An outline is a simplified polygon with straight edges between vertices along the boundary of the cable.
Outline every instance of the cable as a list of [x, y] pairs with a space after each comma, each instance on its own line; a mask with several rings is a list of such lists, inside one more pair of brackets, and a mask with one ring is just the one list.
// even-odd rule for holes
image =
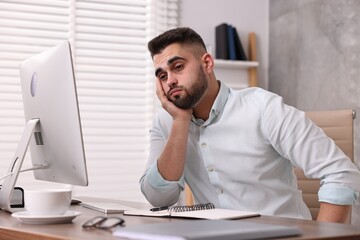
[[13, 174], [13, 172], [9, 172], [11, 173], [8, 173], [4, 175], [0, 178], [0, 181]]
[[[47, 166], [41, 166], [43, 165], [35, 167], [24, 169], [19, 171], [19, 173], [28, 171], [35, 170], [45, 169]], [[8, 173], [4, 175], [1, 177], [0, 176], [0, 181], [8, 177], [9, 176], [10, 176], [15, 172], [12, 172]]]
[[20, 172], [27, 172], [25, 171], [37, 170], [44, 169], [48, 166], [37, 166], [39, 167], [35, 167], [24, 169], [25, 170], [20, 170]]

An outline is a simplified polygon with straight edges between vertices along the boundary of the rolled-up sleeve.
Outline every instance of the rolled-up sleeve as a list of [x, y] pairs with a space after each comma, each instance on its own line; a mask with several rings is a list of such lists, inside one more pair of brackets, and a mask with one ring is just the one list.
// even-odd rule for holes
[[327, 185], [321, 187], [318, 193], [319, 201], [320, 202], [326, 202], [339, 205], [352, 205], [358, 197], [359, 193], [354, 191], [350, 188], [331, 184], [327, 184]]
[[164, 179], [158, 171], [156, 161], [140, 179], [141, 190], [144, 195], [149, 202], [154, 206], [169, 206], [174, 204], [178, 201], [180, 193], [184, 188], [184, 180], [182, 176], [179, 181], [169, 181]]

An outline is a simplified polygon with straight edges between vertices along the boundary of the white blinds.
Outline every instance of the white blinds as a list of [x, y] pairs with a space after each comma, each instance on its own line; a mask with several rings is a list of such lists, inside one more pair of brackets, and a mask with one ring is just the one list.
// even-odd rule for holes
[[[139, 188], [138, 181], [142, 172], [148, 149], [148, 129], [151, 123], [154, 99], [153, 82], [153, 73], [146, 46], [147, 42], [150, 38], [166, 29], [177, 26], [177, 0], [104, 0], [100, 1], [90, 0], [62, 0], [42, 1], [11, 0], [0, 2], [0, 176], [6, 173], [24, 126], [18, 65], [24, 59], [58, 43], [68, 38], [72, 44], [79, 102], [89, 177], [89, 187], [75, 187], [74, 194], [138, 200], [143, 200]], [[33, 179], [32, 173], [21, 173], [17, 185], [30, 188], [41, 183]], [[30, 165], [29, 155], [24, 162], [25, 167]]]

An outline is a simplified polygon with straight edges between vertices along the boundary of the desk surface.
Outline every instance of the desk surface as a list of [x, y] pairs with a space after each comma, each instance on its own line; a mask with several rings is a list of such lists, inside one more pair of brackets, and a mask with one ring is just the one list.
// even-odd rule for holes
[[[0, 233], [1, 239], [36, 239], [40, 240], [45, 239], [100, 239], [104, 240], [109, 239], [114, 239], [109, 231], [97, 229], [83, 229], [81, 225], [89, 219], [95, 216], [103, 215], [102, 213], [77, 205], [71, 207], [71, 210], [79, 211], [83, 213], [74, 219], [72, 223], [65, 224], [43, 225], [34, 225], [24, 224], [12, 217], [10, 213], [4, 211], [0, 211]], [[265, 216], [248, 218], [245, 221], [260, 223], [268, 223], [286, 226], [296, 226], [302, 229], [304, 233], [303, 236], [291, 238], [281, 238], [282, 240], [289, 239], [330, 239], [335, 240], [360, 239], [360, 227], [347, 224], [325, 223], [313, 221], [284, 218]], [[111, 216], [120, 216], [125, 219], [126, 226], [141, 224], [181, 221], [190, 221], [192, 220], [181, 219], [159, 218], [131, 216], [124, 216], [121, 214], [111, 214]], [[134, 207], [141, 207], [145, 204], [116, 200], [117, 201], [107, 200], [101, 200], [105, 202], [117, 202]], [[85, 198], [89, 201], [100, 200], [92, 198]]]

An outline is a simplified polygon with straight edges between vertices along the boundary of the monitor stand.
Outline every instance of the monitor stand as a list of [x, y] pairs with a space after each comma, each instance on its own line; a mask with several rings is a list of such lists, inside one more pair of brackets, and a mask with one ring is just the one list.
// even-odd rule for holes
[[[22, 210], [21, 208], [11, 208], [11, 200], [16, 182], [21, 169], [22, 164], [29, 145], [30, 140], [33, 133], [40, 120], [41, 119], [30, 119], [26, 125], [24, 131], [22, 135], [16, 151], [12, 162], [8, 171], [10, 175], [6, 177], [2, 186], [0, 190], [0, 208], [10, 212], [14, 212]], [[44, 166], [40, 166], [39, 168], [44, 168]]]

